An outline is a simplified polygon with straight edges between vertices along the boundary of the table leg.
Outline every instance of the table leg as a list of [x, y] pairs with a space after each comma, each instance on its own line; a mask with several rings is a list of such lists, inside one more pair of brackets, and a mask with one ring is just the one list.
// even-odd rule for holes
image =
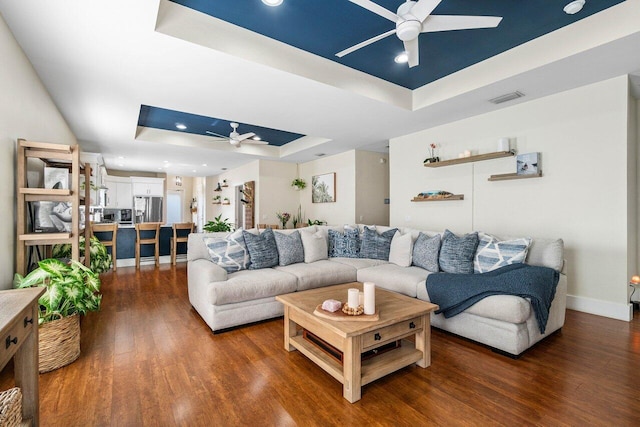
[[347, 338], [345, 344], [345, 348], [343, 356], [343, 374], [344, 378], [343, 389], [343, 397], [351, 403], [353, 403], [361, 399], [361, 363], [362, 341], [362, 335]]
[[431, 361], [430, 338], [431, 334], [430, 323], [430, 315], [429, 313], [424, 316], [422, 320], [423, 326], [422, 331], [417, 332], [415, 336], [415, 343], [416, 349], [422, 351], [423, 357], [415, 363], [422, 368], [430, 367]]
[[297, 324], [289, 319], [289, 307], [285, 305], [284, 308], [284, 346], [285, 350], [290, 351], [296, 350], [290, 343], [290, 338], [297, 336]]

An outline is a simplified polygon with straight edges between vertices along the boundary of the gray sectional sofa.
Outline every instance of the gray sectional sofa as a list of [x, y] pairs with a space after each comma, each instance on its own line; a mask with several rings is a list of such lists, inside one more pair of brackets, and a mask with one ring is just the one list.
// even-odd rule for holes
[[[194, 233], [189, 236], [187, 257], [188, 261], [188, 291], [190, 303], [214, 332], [249, 323], [273, 318], [283, 315], [283, 306], [274, 299], [277, 295], [355, 281], [372, 281], [379, 287], [430, 302], [425, 282], [430, 272], [414, 265], [405, 266], [379, 259], [336, 257], [254, 270], [250, 269], [229, 273], [212, 260], [205, 238], [226, 236], [230, 233]], [[562, 327], [565, 319], [567, 281], [563, 257], [563, 241], [559, 239], [533, 239], [525, 258], [527, 264], [549, 267], [561, 272], [550, 311], [545, 333], [540, 333], [529, 299], [511, 295], [497, 295], [486, 297], [459, 314], [449, 318], [432, 313], [432, 325], [436, 327], [487, 345], [495, 349], [517, 356], [534, 344]], [[343, 227], [314, 226], [301, 229], [308, 237], [312, 232], [316, 236], [327, 235], [329, 229], [339, 230]], [[410, 234], [416, 239], [420, 231], [406, 228], [397, 230], [405, 235]], [[391, 228], [377, 226], [376, 231], [381, 233]], [[426, 236], [434, 236], [438, 232], [422, 231]], [[276, 230], [282, 233], [291, 233], [295, 230]]]

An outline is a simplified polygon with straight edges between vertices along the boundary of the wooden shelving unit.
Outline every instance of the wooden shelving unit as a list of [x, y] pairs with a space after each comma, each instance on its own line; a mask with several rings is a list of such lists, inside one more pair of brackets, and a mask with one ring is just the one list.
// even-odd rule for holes
[[507, 157], [511, 157], [515, 155], [515, 151], [502, 151], [498, 152], [476, 155], [462, 158], [451, 159], [433, 163], [424, 163], [424, 167], [435, 168], [455, 165], [488, 160]]
[[[29, 246], [46, 246], [56, 244], [69, 243], [72, 247], [72, 259], [79, 260], [80, 211], [81, 195], [79, 190], [81, 165], [79, 158], [80, 151], [78, 145], [65, 145], [27, 141], [19, 138], [17, 150], [17, 215], [16, 219], [17, 227], [17, 234], [16, 272], [22, 275], [27, 273], [29, 260], [27, 254]], [[71, 232], [47, 233], [38, 233], [33, 230], [35, 224], [30, 224], [28, 220], [28, 203], [41, 201], [62, 202], [71, 203], [72, 211]], [[36, 158], [41, 160], [48, 166], [69, 168], [71, 174], [70, 189], [62, 189], [29, 188], [27, 181], [27, 158]], [[85, 208], [85, 237], [88, 243], [90, 233], [89, 220], [89, 209]], [[90, 244], [85, 244], [85, 264], [89, 265]], [[90, 187], [85, 185], [84, 200], [90, 200]], [[90, 168], [86, 167], [84, 171], [86, 182], [89, 182]]]
[[464, 200], [464, 196], [463, 194], [460, 194], [456, 195], [452, 195], [451, 197], [441, 198], [423, 198], [415, 197], [410, 201], [413, 202], [432, 202], [447, 201], [460, 200]]
[[514, 180], [534, 178], [538, 178], [542, 177], [542, 172], [535, 174], [531, 174], [519, 175], [515, 173], [502, 174], [492, 175], [488, 178], [488, 181], [495, 181]]

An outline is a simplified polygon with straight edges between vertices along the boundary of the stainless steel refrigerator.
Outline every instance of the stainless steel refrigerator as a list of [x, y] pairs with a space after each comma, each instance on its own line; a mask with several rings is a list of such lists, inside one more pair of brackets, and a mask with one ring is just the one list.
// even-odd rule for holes
[[162, 205], [163, 201], [163, 197], [141, 196], [136, 196], [134, 199], [134, 207], [135, 223], [152, 222], [162, 222], [163, 213], [163, 209]]

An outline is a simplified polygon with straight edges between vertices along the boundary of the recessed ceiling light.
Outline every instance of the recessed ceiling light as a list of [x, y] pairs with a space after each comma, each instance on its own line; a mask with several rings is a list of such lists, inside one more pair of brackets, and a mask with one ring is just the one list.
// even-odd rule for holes
[[262, 1], [265, 5], [273, 7], [281, 5], [283, 2], [283, 0], [262, 0]]
[[121, 163], [118, 163], [117, 166], [122, 167], [125, 165]]
[[176, 123], [175, 125], [177, 129], [182, 130], [186, 130], [187, 128], [187, 126], [182, 123]]
[[208, 165], [205, 163], [201, 165], [204, 167], [205, 167]]
[[408, 53], [406, 52], [402, 52], [394, 58], [394, 60], [395, 62], [400, 64], [407, 63], [409, 58], [408, 57]]
[[585, 3], [585, 0], [576, 0], [567, 4], [563, 9], [564, 12], [571, 15], [575, 14], [581, 11]]
[[197, 171], [194, 169], [191, 171], [195, 173]]
[[125, 159], [125, 157], [123, 156], [118, 156], [118, 159]]
[[262, 140], [261, 139], [260, 137], [256, 135], [257, 136], [255, 136], [251, 139], [258, 141]]
[[165, 163], [169, 163], [169, 161], [167, 160], [162, 161]]

